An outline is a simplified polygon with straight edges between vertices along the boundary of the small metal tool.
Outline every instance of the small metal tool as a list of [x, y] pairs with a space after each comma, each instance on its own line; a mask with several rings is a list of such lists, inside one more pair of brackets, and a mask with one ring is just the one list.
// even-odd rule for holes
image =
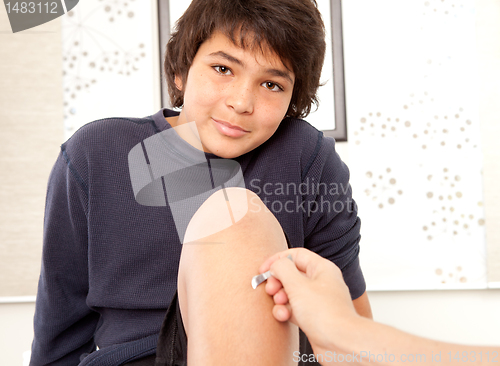
[[269, 271], [268, 271], [261, 274], [257, 275], [252, 278], [252, 282], [251, 282], [253, 289], [256, 289], [258, 285], [265, 281], [271, 276], [271, 272]]
[[[263, 273], [255, 276], [253, 277], [251, 282], [253, 289], [256, 289], [259, 285], [265, 281], [271, 276], [271, 272], [269, 271], [267, 271]], [[293, 261], [292, 256], [288, 254], [287, 258]]]

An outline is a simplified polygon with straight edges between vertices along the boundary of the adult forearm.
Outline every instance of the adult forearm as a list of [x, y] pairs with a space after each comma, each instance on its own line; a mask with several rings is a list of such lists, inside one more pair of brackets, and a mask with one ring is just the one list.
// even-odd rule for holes
[[355, 317], [331, 332], [331, 350], [335, 350], [325, 357], [323, 364], [339, 364], [384, 365], [418, 364], [448, 366], [463, 366], [464, 362], [468, 365], [491, 365], [500, 363], [500, 347], [484, 347], [453, 344], [432, 340], [409, 334], [392, 327], [372, 321], [362, 317]]

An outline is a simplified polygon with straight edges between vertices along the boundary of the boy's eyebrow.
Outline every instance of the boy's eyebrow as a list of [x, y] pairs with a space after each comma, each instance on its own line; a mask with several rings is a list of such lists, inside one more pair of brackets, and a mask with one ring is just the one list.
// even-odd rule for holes
[[267, 69], [266, 72], [275, 76], [282, 77], [286, 79], [293, 85], [294, 83], [289, 73], [278, 69]]
[[[224, 58], [229, 61], [237, 64], [242, 67], [244, 66], [243, 62], [233, 56], [230, 55], [222, 51], [218, 51], [216, 52], [210, 53], [209, 56], [221, 57]], [[286, 79], [292, 84], [294, 84], [294, 82], [289, 73], [285, 71], [271, 68], [272, 69], [265, 69], [266, 73], [272, 74], [272, 75], [285, 78]]]
[[244, 66], [242, 62], [238, 59], [222, 51], [219, 51], [211, 53], [210, 52], [209, 56], [216, 56], [224, 58], [231, 62], [238, 64], [240, 66]]

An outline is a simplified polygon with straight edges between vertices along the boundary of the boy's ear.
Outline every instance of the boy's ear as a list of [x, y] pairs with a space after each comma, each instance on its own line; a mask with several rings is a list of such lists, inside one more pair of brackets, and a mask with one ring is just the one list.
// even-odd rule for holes
[[176, 75], [174, 81], [175, 85], [178, 90], [182, 91], [183, 85], [183, 83], [181, 77], [178, 75]]

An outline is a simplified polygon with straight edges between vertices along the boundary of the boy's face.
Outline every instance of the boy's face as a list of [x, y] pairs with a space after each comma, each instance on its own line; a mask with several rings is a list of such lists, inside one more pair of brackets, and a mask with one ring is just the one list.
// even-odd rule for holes
[[216, 32], [213, 36], [204, 42], [200, 47], [189, 70], [187, 80], [182, 80], [179, 76], [175, 77], [177, 87], [184, 91], [184, 105], [178, 119], [174, 124], [178, 125], [195, 121], [204, 150], [225, 158], [237, 157], [254, 149], [270, 138], [274, 133], [287, 112], [292, 95], [294, 83], [294, 74], [284, 66], [281, 60], [274, 52], [268, 51], [263, 53], [258, 50], [242, 49], [220, 32]]

